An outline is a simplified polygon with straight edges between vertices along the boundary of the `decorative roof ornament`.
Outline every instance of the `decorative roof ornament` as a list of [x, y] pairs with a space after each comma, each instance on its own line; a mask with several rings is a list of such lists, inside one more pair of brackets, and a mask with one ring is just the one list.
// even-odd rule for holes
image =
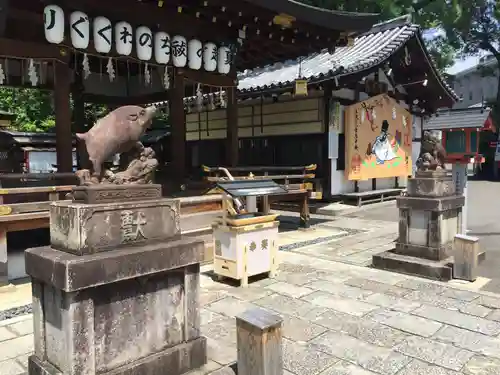
[[0, 85], [3, 85], [5, 82], [6, 77], [5, 74], [3, 67], [3, 66], [0, 62]]
[[83, 75], [84, 79], [87, 79], [90, 75], [91, 74], [89, 61], [88, 56], [85, 52], [82, 62], [82, 67]]
[[110, 82], [113, 82], [116, 77], [114, 66], [112, 60], [111, 56], [109, 59], [108, 57], [108, 62], [106, 67]]
[[39, 81], [35, 65], [33, 59], [31, 59], [30, 58], [29, 63], [28, 73], [31, 84], [33, 87], [37, 86], [37, 85]]

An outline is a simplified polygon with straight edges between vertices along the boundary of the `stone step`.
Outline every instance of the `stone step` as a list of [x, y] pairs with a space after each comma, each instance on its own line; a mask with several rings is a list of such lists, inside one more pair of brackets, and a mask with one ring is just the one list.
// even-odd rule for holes
[[402, 273], [419, 276], [431, 279], [445, 281], [452, 279], [452, 267], [449, 265], [454, 261], [452, 257], [446, 259], [441, 261], [435, 261], [398, 254], [392, 251], [387, 251], [373, 256], [372, 261], [373, 267], [375, 268], [399, 272]]

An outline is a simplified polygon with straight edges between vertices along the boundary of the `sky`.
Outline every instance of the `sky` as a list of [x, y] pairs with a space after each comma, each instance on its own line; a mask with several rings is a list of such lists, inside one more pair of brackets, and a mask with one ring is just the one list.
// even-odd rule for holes
[[[464, 59], [456, 59], [454, 65], [445, 71], [449, 74], [454, 74], [472, 67], [478, 64], [480, 58], [486, 54], [484, 51], [476, 56], [468, 57]], [[444, 32], [440, 29], [431, 29], [423, 31], [423, 35], [424, 39], [431, 39], [437, 36], [443, 36]]]
[[448, 69], [447, 68], [447, 73], [450, 74], [455, 74], [459, 72], [472, 67], [478, 64], [481, 56], [479, 54], [478, 56], [474, 56], [463, 59], [463, 60], [459, 59], [455, 60], [455, 64]]

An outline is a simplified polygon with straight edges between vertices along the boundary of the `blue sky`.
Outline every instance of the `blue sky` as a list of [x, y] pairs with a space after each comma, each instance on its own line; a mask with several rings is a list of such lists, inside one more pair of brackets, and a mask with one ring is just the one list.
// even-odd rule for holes
[[478, 64], [480, 59], [481, 55], [476, 56], [468, 57], [462, 60], [458, 59], [455, 61], [454, 65], [447, 70], [448, 75], [449, 74], [455, 74], [459, 72], [472, 67]]

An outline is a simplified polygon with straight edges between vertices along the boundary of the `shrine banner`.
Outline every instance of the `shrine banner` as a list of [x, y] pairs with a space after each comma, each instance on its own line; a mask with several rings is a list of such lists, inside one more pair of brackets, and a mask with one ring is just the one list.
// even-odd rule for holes
[[382, 178], [412, 175], [412, 115], [386, 94], [382, 94], [353, 105], [346, 107], [345, 125], [346, 153], [346, 167], [345, 172], [348, 180], [365, 180], [373, 178]]

